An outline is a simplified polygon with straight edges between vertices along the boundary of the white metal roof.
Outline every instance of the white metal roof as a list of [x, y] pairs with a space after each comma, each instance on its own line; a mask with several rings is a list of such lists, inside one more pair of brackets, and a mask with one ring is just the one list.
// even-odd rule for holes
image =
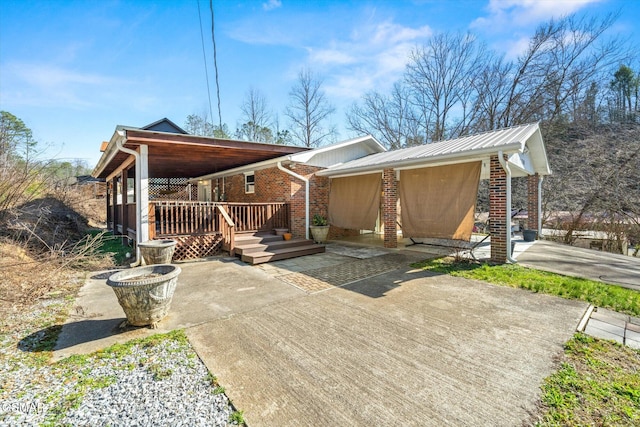
[[405, 169], [434, 166], [442, 164], [481, 160], [486, 160], [492, 155], [496, 154], [500, 151], [510, 156], [509, 160], [516, 169], [514, 176], [522, 176], [535, 173], [546, 175], [551, 174], [538, 123], [532, 123], [463, 137], [424, 145], [374, 154], [331, 167], [318, 173], [323, 176], [345, 176], [380, 171], [387, 168], [400, 169]]
[[372, 135], [366, 135], [315, 149], [287, 155], [268, 160], [214, 173], [191, 179], [190, 182], [194, 182], [231, 176], [246, 172], [259, 170], [273, 167], [280, 162], [284, 164], [291, 163], [302, 163], [312, 166], [325, 168], [339, 164], [343, 164], [352, 160], [378, 153], [387, 151]]

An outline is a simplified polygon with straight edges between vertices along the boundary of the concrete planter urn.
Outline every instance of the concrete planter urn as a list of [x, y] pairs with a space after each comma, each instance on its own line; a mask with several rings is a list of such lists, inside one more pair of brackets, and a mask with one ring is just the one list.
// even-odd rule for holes
[[313, 239], [316, 243], [322, 243], [326, 242], [329, 232], [329, 226], [328, 222], [326, 218], [319, 214], [315, 214], [312, 220], [312, 224], [310, 228]]
[[159, 321], [167, 315], [177, 283], [178, 276], [181, 272], [180, 267], [168, 264], [158, 264], [129, 269], [113, 274], [108, 278], [107, 283], [114, 291], [120, 305], [124, 310], [128, 324], [135, 326], [143, 326], [150, 325], [153, 329]]
[[149, 240], [138, 244], [144, 265], [165, 264], [170, 264], [174, 253], [177, 242], [175, 240], [167, 239], [160, 240]]
[[330, 227], [327, 225], [323, 226], [310, 226], [311, 233], [314, 241], [317, 243], [326, 243], [329, 232]]

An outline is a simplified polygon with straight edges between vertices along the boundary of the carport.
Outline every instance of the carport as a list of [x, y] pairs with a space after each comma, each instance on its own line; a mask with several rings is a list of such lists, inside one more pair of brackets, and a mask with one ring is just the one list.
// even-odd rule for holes
[[479, 179], [489, 179], [489, 215], [491, 242], [491, 261], [500, 263], [514, 262], [508, 249], [511, 245], [511, 178], [528, 177], [527, 190], [528, 228], [541, 231], [541, 194], [543, 178], [551, 173], [538, 122], [473, 135], [435, 143], [375, 154], [319, 171], [317, 175], [331, 178], [329, 205], [330, 223], [338, 227], [354, 229], [373, 229], [380, 208], [384, 232], [384, 247], [398, 248], [398, 206], [401, 213], [400, 224], [404, 238], [431, 238], [469, 241], [472, 230]]

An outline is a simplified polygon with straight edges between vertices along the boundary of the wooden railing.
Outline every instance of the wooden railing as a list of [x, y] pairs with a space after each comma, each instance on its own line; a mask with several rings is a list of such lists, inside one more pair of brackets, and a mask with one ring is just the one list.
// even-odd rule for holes
[[289, 228], [289, 205], [285, 203], [253, 203], [249, 204], [241, 203], [182, 201], [154, 201], [149, 203], [149, 238], [183, 235], [198, 235], [209, 234], [218, 232], [222, 234], [224, 249], [232, 253], [234, 249], [234, 238], [236, 232], [262, 231], [277, 228]]
[[220, 230], [223, 240], [223, 250], [227, 250], [231, 256], [235, 256], [235, 223], [232, 221], [224, 207], [221, 205], [217, 205], [219, 217], [218, 222]]
[[253, 231], [263, 231], [272, 230], [275, 228], [289, 228], [289, 205], [286, 203], [237, 203], [225, 202], [220, 204], [226, 209], [236, 226], [236, 231], [240, 232]]
[[219, 231], [216, 222], [217, 217], [216, 212], [216, 204], [207, 202], [165, 201], [155, 201], [150, 203], [150, 213], [153, 209], [154, 213], [155, 236], [159, 236], [203, 234], [212, 233]]

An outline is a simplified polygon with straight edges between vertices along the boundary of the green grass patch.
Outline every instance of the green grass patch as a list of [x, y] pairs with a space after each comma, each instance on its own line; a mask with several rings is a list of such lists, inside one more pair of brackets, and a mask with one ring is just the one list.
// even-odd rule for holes
[[[133, 255], [133, 248], [123, 243], [123, 236], [116, 236], [104, 231], [105, 230], [94, 229], [87, 232], [92, 237], [99, 236], [97, 252], [103, 254], [110, 255], [116, 265], [124, 265]], [[127, 259], [127, 252], [131, 256]]]
[[595, 339], [580, 333], [565, 344], [565, 361], [557, 372], [546, 379], [542, 389], [542, 414], [537, 426], [580, 425], [607, 425], [630, 426], [640, 425], [640, 352], [611, 341]]
[[478, 280], [482, 280], [491, 283], [553, 295], [569, 299], [576, 299], [585, 301], [597, 306], [640, 317], [640, 292], [591, 280], [566, 276], [524, 267], [516, 264], [492, 265], [467, 262], [456, 262], [450, 258], [440, 258], [442, 259], [429, 260], [413, 264], [413, 268], [420, 268], [427, 271]]

